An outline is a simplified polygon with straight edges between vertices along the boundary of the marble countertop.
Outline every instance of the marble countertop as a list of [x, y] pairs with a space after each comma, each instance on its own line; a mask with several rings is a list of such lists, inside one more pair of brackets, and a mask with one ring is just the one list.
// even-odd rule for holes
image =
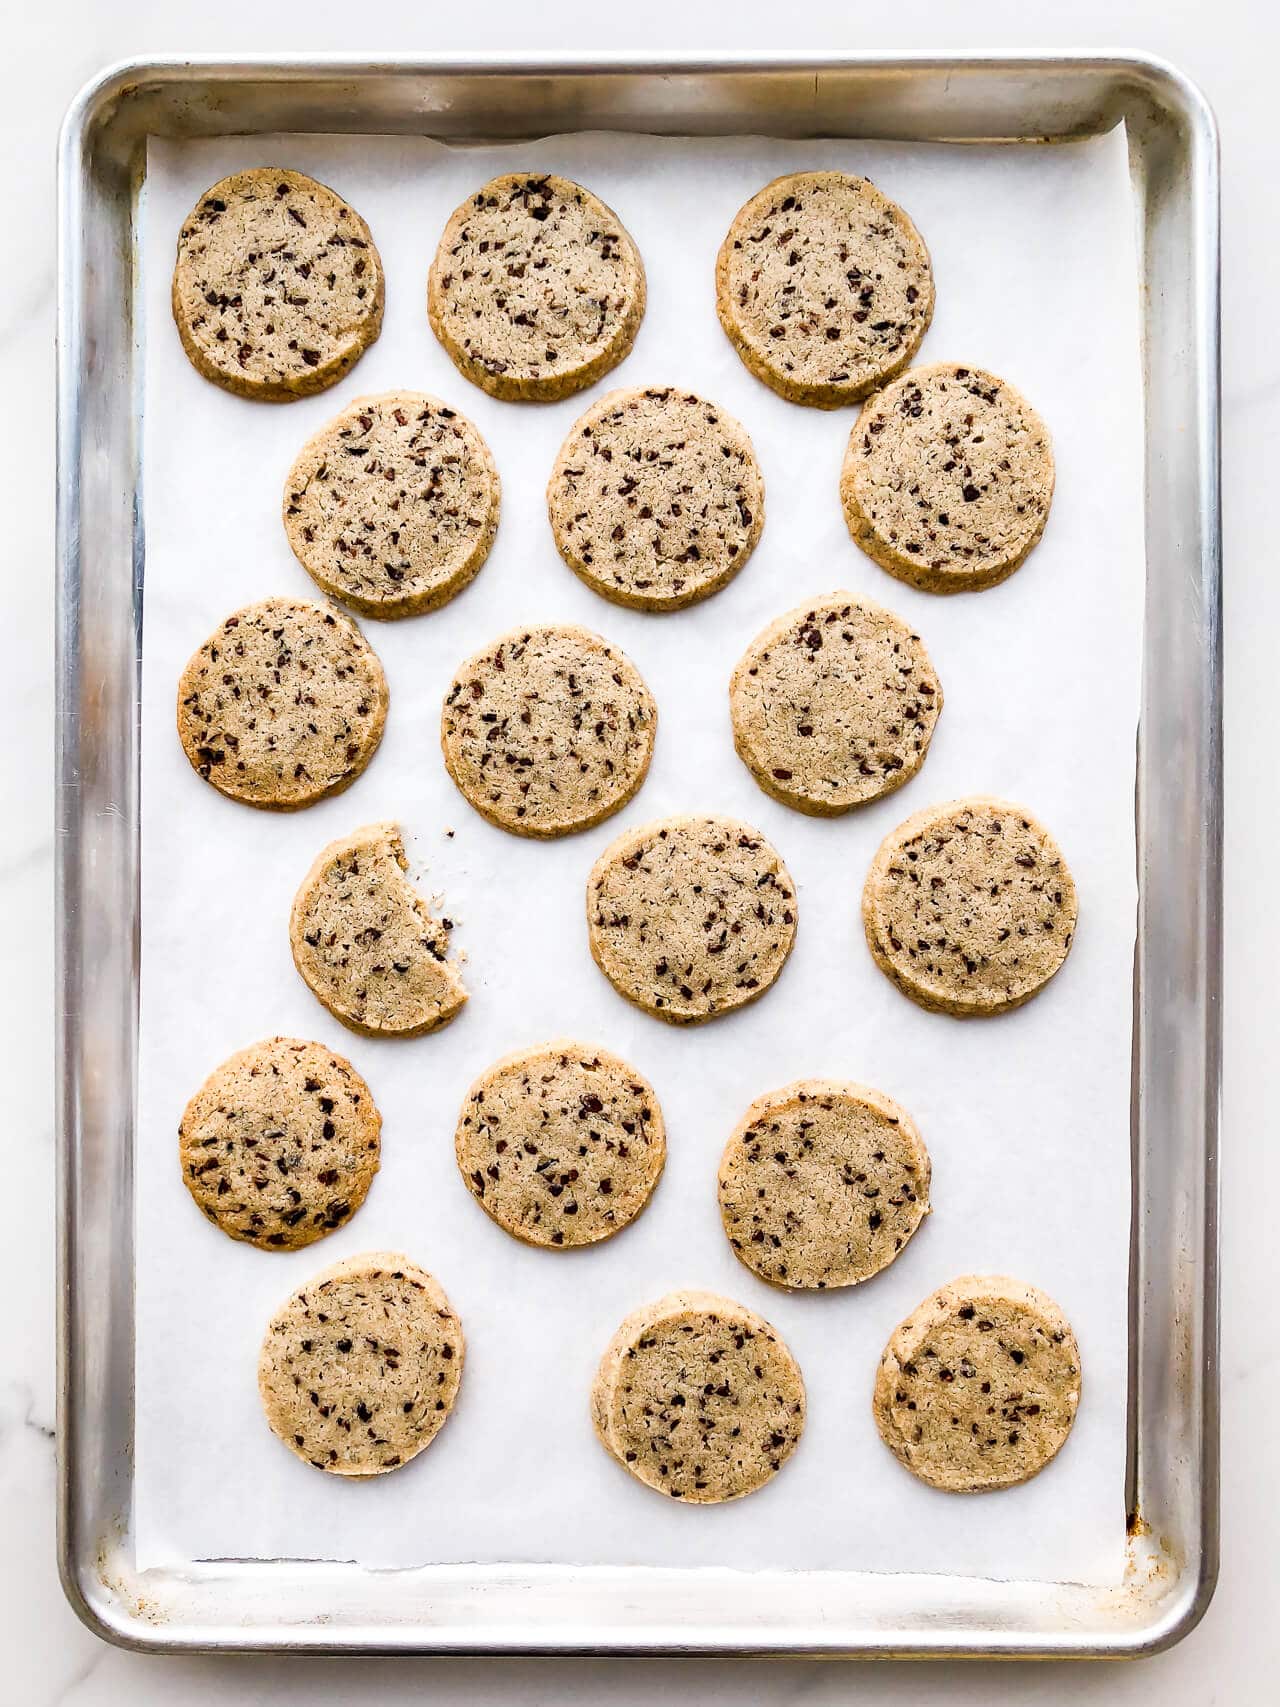
[[[1280, 45], [1280, 14], [1260, 0], [1222, 0], [1211, 8], [1144, 0], [1075, 0], [1071, 7], [1029, 8], [1023, 0], [918, 0], [909, 8], [861, 12], [842, 0], [811, 0], [800, 14], [760, 0], [736, 0], [732, 7], [667, 0], [621, 10], [590, 0], [483, 0], [456, 13], [396, 0], [353, 14], [347, 0], [222, 0], [215, 9], [148, 0], [50, 0], [9, 17], [10, 69], [0, 120], [0, 180], [14, 276], [0, 298], [0, 351], [10, 375], [0, 434], [8, 593], [0, 693], [10, 737], [0, 749], [0, 775], [11, 806], [0, 874], [10, 922], [0, 1030], [10, 1093], [7, 1236], [0, 1243], [0, 1293], [7, 1301], [0, 1389], [0, 1642], [6, 1656], [0, 1698], [31, 1707], [215, 1703], [231, 1691], [244, 1703], [440, 1700], [449, 1703], [636, 1702], [679, 1691], [708, 1703], [864, 1702], [1123, 1701], [1159, 1697], [1171, 1707], [1273, 1700], [1280, 1655], [1274, 1522], [1280, 1506], [1280, 1353], [1266, 1325], [1277, 1260], [1271, 1208], [1280, 1190], [1266, 1060], [1274, 1049], [1271, 994], [1280, 957], [1280, 890], [1270, 872], [1271, 841], [1280, 836], [1280, 773], [1268, 737], [1280, 595], [1266, 494], [1270, 458], [1280, 447], [1280, 354], [1262, 319], [1280, 277], [1280, 229], [1273, 211], [1277, 151], [1266, 52]], [[54, 148], [58, 121], [77, 88], [107, 61], [151, 53], [331, 50], [350, 52], [570, 48], [713, 48], [1143, 49], [1170, 58], [1203, 86], [1221, 121], [1224, 166], [1224, 425], [1227, 695], [1226, 1077], [1224, 1134], [1223, 1561], [1218, 1593], [1202, 1625], [1171, 1653], [1136, 1665], [1000, 1666], [629, 1661], [325, 1661], [140, 1657], [108, 1648], [83, 1629], [63, 1601], [54, 1562], [52, 795]]]

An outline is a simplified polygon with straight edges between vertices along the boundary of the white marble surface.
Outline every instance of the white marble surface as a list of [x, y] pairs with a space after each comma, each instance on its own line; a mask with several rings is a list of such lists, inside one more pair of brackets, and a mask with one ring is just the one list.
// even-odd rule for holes
[[[0, 302], [0, 352], [9, 378], [0, 425], [0, 511], [6, 519], [8, 597], [0, 676], [0, 780], [10, 829], [0, 854], [8, 930], [0, 1005], [0, 1041], [9, 1093], [6, 1236], [0, 1242], [4, 1358], [0, 1373], [0, 1700], [31, 1707], [214, 1702], [232, 1690], [241, 1702], [513, 1703], [634, 1702], [677, 1692], [719, 1702], [967, 1702], [1161, 1699], [1172, 1707], [1274, 1700], [1280, 1651], [1274, 1530], [1280, 1495], [1275, 1433], [1280, 1406], [1280, 1356], [1268, 1324], [1277, 1269], [1272, 1210], [1280, 1184], [1268, 1072], [1280, 936], [1280, 897], [1270, 862], [1280, 823], [1271, 703], [1280, 602], [1268, 492], [1280, 436], [1280, 356], [1271, 326], [1280, 250], [1273, 200], [1277, 158], [1268, 54], [1280, 48], [1280, 20], [1269, 0], [1220, 0], [1211, 9], [1180, 0], [1074, 0], [1070, 6], [1028, 6], [1025, 0], [917, 0], [913, 6], [865, 12], [843, 0], [809, 0], [802, 12], [780, 10], [775, 0], [651, 0], [632, 10], [585, 0], [478, 0], [457, 10], [395, 0], [353, 10], [349, 0], [230, 0], [190, 9], [169, 0], [51, 0], [8, 13], [6, 98], [0, 110], [0, 186], [12, 266]], [[1168, 56], [1201, 83], [1220, 116], [1225, 166], [1224, 433], [1228, 689], [1226, 1088], [1224, 1139], [1223, 1565], [1217, 1598], [1200, 1628], [1172, 1653], [1134, 1666], [822, 1666], [804, 1663], [281, 1661], [141, 1658], [106, 1648], [79, 1626], [61, 1598], [53, 1559], [52, 866], [51, 798], [53, 483], [53, 153], [57, 122], [77, 87], [106, 61], [152, 52], [343, 50], [350, 53], [570, 46], [680, 49], [727, 47], [1141, 48]]]

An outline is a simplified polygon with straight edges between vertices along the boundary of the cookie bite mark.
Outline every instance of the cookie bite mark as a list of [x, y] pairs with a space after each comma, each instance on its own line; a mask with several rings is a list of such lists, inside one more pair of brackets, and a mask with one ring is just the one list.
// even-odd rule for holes
[[639, 252], [615, 213], [583, 186], [555, 175], [519, 173], [495, 177], [462, 203], [449, 219], [431, 267], [428, 284], [428, 312], [432, 329], [461, 373], [489, 394], [507, 400], [555, 400], [582, 390], [618, 364], [632, 348], [645, 308], [645, 275]]
[[174, 319], [186, 354], [202, 377], [243, 398], [284, 403], [324, 390], [342, 378], [380, 333], [384, 299], [383, 267], [367, 225], [336, 192], [304, 174], [268, 166], [234, 174], [216, 183], [198, 202], [179, 232], [171, 295]]
[[337, 1020], [363, 1035], [409, 1037], [427, 1034], [450, 1022], [468, 999], [454, 958], [450, 957], [451, 920], [437, 916], [404, 876], [408, 863], [397, 824], [385, 822], [368, 825], [330, 844], [318, 856], [295, 896], [290, 921], [290, 941], [296, 968], [315, 996]]

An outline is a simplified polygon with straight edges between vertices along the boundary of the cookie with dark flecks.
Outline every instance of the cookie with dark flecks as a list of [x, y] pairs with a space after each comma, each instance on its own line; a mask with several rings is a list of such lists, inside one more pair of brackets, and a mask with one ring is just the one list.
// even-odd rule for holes
[[932, 317], [935, 293], [930, 259], [923, 240], [906, 213], [866, 180], [837, 170], [788, 174], [766, 185], [739, 210], [719, 251], [716, 269], [716, 306], [723, 328], [749, 370], [786, 400], [833, 409], [855, 402], [902, 370], [917, 350]]
[[850, 435], [839, 486], [848, 527], [856, 543], [890, 574], [925, 591], [940, 593], [979, 590], [1002, 582], [1020, 566], [1044, 532], [1054, 489], [1054, 462], [1049, 431], [1032, 406], [1007, 382], [979, 368], [947, 363], [912, 369], [867, 402]]
[[794, 883], [776, 850], [757, 829], [733, 819], [708, 814], [667, 818], [626, 831], [599, 856], [586, 884], [590, 952], [619, 994], [656, 1017], [674, 1024], [699, 1023], [731, 1012], [763, 996], [780, 974], [794, 943], [797, 915]]
[[362, 1204], [379, 1167], [381, 1118], [368, 1085], [345, 1058], [315, 1042], [277, 1036], [255, 1044], [223, 1061], [188, 1102], [178, 1129], [182, 1177], [201, 1212], [230, 1237], [270, 1250], [304, 1248], [347, 1222]]
[[446, 767], [456, 786], [479, 813], [502, 829], [529, 837], [557, 837], [595, 825], [625, 806], [643, 784], [653, 755], [658, 707], [638, 670], [622, 651], [588, 629], [570, 624], [543, 624], [512, 630], [459, 666], [442, 708], [441, 741]]
[[453, 921], [437, 915], [405, 876], [408, 863], [398, 826], [390, 821], [368, 825], [328, 845], [318, 856], [296, 894], [290, 917], [290, 945], [298, 972], [324, 1007], [350, 1029], [369, 1036], [413, 1037], [429, 1033], [452, 1021], [468, 998], [449, 944]]
[[420, 392], [396, 391], [356, 399], [305, 444], [284, 485], [283, 520], [290, 546], [300, 563], [325, 592], [369, 617], [398, 618], [433, 610], [446, 603], [470, 583], [485, 562], [497, 531], [500, 503], [499, 476], [485, 439], [468, 419], [443, 401]]
[[721, 1503], [757, 1491], [780, 1470], [797, 1446], [805, 1424], [806, 1396], [800, 1368], [774, 1327], [746, 1307], [708, 1291], [677, 1291], [630, 1314], [619, 1327], [602, 1358], [592, 1388], [590, 1406], [596, 1434], [608, 1452], [637, 1479], [661, 1494], [691, 1503]]
[[524, 1050], [496, 1062], [472, 1084], [460, 1115], [455, 1136], [456, 1158], [465, 1184], [487, 1213], [504, 1230], [529, 1244], [563, 1250], [596, 1243], [625, 1228], [646, 1207], [664, 1168], [666, 1145], [662, 1113], [652, 1086], [625, 1061], [606, 1050], [563, 1039]]
[[1019, 805], [984, 797], [974, 797], [924, 809], [890, 832], [877, 852], [864, 886], [862, 910], [867, 943], [878, 965], [899, 988], [922, 1007], [962, 1017], [1002, 1013], [1029, 1000], [1062, 968], [1074, 938], [1078, 909], [1076, 887], [1060, 849], [1049, 832]]
[[593, 590], [617, 604], [652, 611], [676, 610], [710, 596], [728, 583], [746, 563], [758, 541], [764, 521], [764, 485], [750, 439], [739, 423], [719, 406], [691, 392], [669, 387], [612, 391], [594, 405], [573, 425], [558, 455], [547, 489], [548, 512], [557, 547], [569, 566]]
[[793, 610], [761, 631], [736, 666], [729, 687], [735, 747], [761, 788], [780, 802], [812, 815], [834, 816], [892, 792], [912, 778], [923, 765], [943, 702], [942, 687], [921, 637], [893, 613], [847, 592], [837, 592]]
[[172, 289], [172, 309], [183, 347], [198, 372], [222, 388], [248, 398], [283, 403], [324, 390], [342, 378], [381, 332], [385, 281], [381, 261], [366, 223], [334, 190], [299, 172], [267, 166], [237, 173], [220, 181], [202, 196], [180, 230]]
[[515, 173], [494, 178], [468, 197], [449, 218], [430, 270], [427, 303], [431, 327], [455, 364], [468, 379], [495, 397], [510, 400], [554, 400], [582, 390], [614, 367], [631, 351], [645, 308], [645, 275], [639, 252], [615, 213], [583, 186], [553, 174]]
[[195, 771], [226, 796], [263, 809], [296, 810], [348, 788], [368, 765], [382, 738], [389, 698], [385, 675], [377, 655], [351, 619], [325, 605], [285, 598], [268, 598], [230, 615], [189, 660], [177, 688], [177, 728], [184, 750]]
[[269, 1322], [260, 1353], [258, 1375], [260, 1396], [270, 1428], [291, 1451], [317, 1468], [343, 1477], [366, 1478], [401, 1467], [430, 1445], [451, 1412], [458, 1394], [465, 1351], [462, 1327], [442, 1287], [428, 1272], [397, 1252], [374, 1252], [344, 1259], [300, 1286]]
[[905, 1467], [928, 1485], [948, 1492], [985, 1492], [1025, 1482], [1045, 1467], [1063, 1446], [1075, 1420], [1081, 1393], [1080, 1353], [1070, 1325], [1057, 1303], [1036, 1288], [1003, 1276], [964, 1276], [935, 1291], [894, 1330], [880, 1361], [874, 1386], [873, 1415], [882, 1440]]
[[859, 1284], [892, 1263], [929, 1212], [930, 1159], [922, 1138], [906, 1111], [881, 1092], [848, 1082], [813, 1079], [794, 1083], [756, 1099], [729, 1140], [720, 1162], [718, 1183], [721, 1218], [729, 1241], [737, 1257], [763, 1280], [788, 1289], [824, 1289]]

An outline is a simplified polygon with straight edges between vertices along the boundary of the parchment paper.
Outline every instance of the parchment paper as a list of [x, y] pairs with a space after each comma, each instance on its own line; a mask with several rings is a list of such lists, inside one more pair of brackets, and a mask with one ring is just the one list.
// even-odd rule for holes
[[[372, 1566], [515, 1561], [909, 1570], [1110, 1583], [1122, 1565], [1132, 952], [1136, 901], [1133, 798], [1143, 582], [1137, 277], [1124, 138], [1019, 150], [585, 135], [508, 148], [451, 150], [419, 139], [243, 138], [150, 147], [144, 230], [146, 336], [142, 1015], [137, 1163], [137, 1550], [141, 1567], [215, 1556], [355, 1559]], [[746, 196], [783, 170], [830, 165], [867, 173], [908, 210], [931, 245], [939, 302], [920, 360], [962, 359], [1008, 376], [1039, 408], [1055, 436], [1058, 490], [1043, 544], [1000, 589], [948, 600], [908, 590], [852, 546], [837, 501], [838, 466], [854, 416], [789, 406], [747, 374], [717, 324], [712, 281], [717, 244]], [[618, 211], [646, 259], [650, 304], [633, 353], [605, 384], [672, 383], [699, 389], [738, 415], [753, 436], [767, 485], [767, 524], [757, 553], [729, 589], [693, 610], [659, 617], [615, 608], [579, 584], [554, 551], [542, 495], [556, 449], [592, 394], [552, 406], [498, 404], [462, 380], [430, 333], [424, 309], [427, 266], [449, 211], [494, 172], [552, 169], [584, 180]], [[266, 594], [320, 595], [289, 552], [278, 514], [284, 477], [300, 444], [351, 396], [406, 385], [442, 395], [478, 422], [503, 475], [503, 519], [491, 559], [469, 591], [436, 615], [364, 628], [386, 665], [392, 704], [382, 751], [349, 793], [296, 815], [268, 815], [225, 800], [191, 772], [174, 733], [175, 682], [187, 657], [227, 613]], [[369, 221], [387, 267], [387, 314], [381, 339], [339, 388], [289, 407], [254, 406], [198, 378], [181, 351], [167, 304], [175, 234], [197, 196], [224, 172], [287, 163], [333, 183]], [[1011, 1016], [969, 1024], [917, 1010], [872, 966], [859, 925], [860, 885], [881, 837], [918, 807], [975, 791], [1024, 801], [1058, 836], [1080, 887], [1080, 930], [1065, 969], [1041, 997]], [[618, 819], [546, 846], [489, 828], [452, 789], [438, 753], [439, 706], [456, 662], [509, 626], [536, 619], [580, 620], [624, 646], [661, 707], [656, 756], [647, 785]], [[714, 1189], [719, 1151], [746, 1104], [762, 1091], [807, 1074], [849, 1077], [881, 1087], [913, 1112], [933, 1153], [935, 1212], [895, 1265], [864, 1287], [822, 1295], [780, 1295], [739, 1266], [721, 1232]], [[439, 1276], [466, 1326], [468, 1359], [457, 1413], [418, 1462], [365, 1486], [328, 1479], [289, 1454], [265, 1427], [256, 1392], [256, 1355], [267, 1317], [294, 1287], [337, 1257], [374, 1248], [402, 1249]], [[947, 701], [924, 771], [899, 794], [832, 823], [804, 818], [765, 798], [732, 752], [728, 675], [746, 643], [777, 613], [840, 586], [889, 604], [926, 637]], [[1024, 1488], [968, 1500], [930, 1491], [895, 1464], [876, 1436], [868, 1404], [877, 1357], [893, 1325], [939, 1282], [970, 1272], [1007, 1272], [1047, 1288], [1071, 1316], [1083, 1351], [1084, 1391], [1077, 1427], [1057, 1462]], [[596, 1360], [620, 1318], [639, 1303], [686, 1284], [721, 1290], [764, 1312], [785, 1334], [809, 1384], [809, 1423], [798, 1453], [766, 1490], [725, 1508], [681, 1508], [626, 1477], [593, 1440], [586, 1399]], [[744, 1013], [692, 1030], [669, 1029], [619, 999], [588, 957], [583, 888], [593, 858], [626, 824], [700, 808], [742, 815], [775, 841], [799, 886], [798, 945], [776, 989]], [[669, 1128], [669, 1166], [650, 1209], [604, 1247], [565, 1255], [521, 1247], [488, 1220], [457, 1177], [451, 1136], [467, 1085], [497, 1055], [559, 1033], [604, 1044], [632, 1060], [656, 1085]], [[347, 1054], [370, 1083], [385, 1118], [383, 1170], [352, 1223], [302, 1253], [270, 1254], [230, 1241], [202, 1219], [179, 1179], [175, 1132], [186, 1099], [228, 1053], [275, 1032], [315, 1038]], [[333, 837], [382, 816], [403, 822], [415, 873], [458, 923], [472, 1000], [459, 1021], [434, 1038], [377, 1044], [348, 1033], [319, 1006], [293, 970], [286, 931], [291, 898], [316, 851]]]

